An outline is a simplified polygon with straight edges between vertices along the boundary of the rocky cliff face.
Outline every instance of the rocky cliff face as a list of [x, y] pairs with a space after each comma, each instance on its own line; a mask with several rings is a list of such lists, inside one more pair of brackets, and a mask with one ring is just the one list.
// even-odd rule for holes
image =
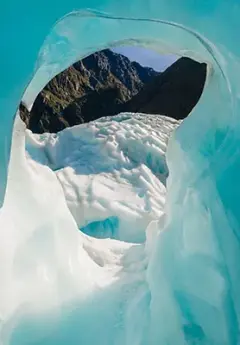
[[202, 93], [206, 78], [206, 63], [199, 63], [189, 58], [184, 57], [179, 59], [161, 74], [153, 78], [150, 82], [146, 84], [140, 92], [124, 105], [123, 111], [135, 112], [165, 115], [177, 119], [184, 119], [191, 111], [198, 101]]
[[[116, 112], [114, 104], [125, 103], [138, 93], [140, 89], [158, 73], [152, 69], [143, 67], [140, 64], [131, 62], [128, 58], [120, 54], [115, 53], [108, 49], [95, 53], [74, 64], [51, 80], [41, 92], [36, 99], [29, 115], [22, 104], [20, 110], [21, 117], [28, 127], [35, 133], [52, 132], [56, 132], [61, 130], [66, 127], [89, 121], [95, 118], [104, 116], [104, 111], [110, 112], [109, 110]], [[100, 101], [101, 105], [97, 106]], [[115, 97], [113, 101], [112, 96]]]
[[51, 80], [38, 96], [34, 103], [30, 113], [21, 104], [20, 111], [21, 118], [34, 133], [57, 132], [69, 126], [87, 122], [104, 116], [117, 114], [122, 111], [138, 112], [167, 115], [179, 119], [186, 117], [197, 102], [202, 92], [206, 75], [206, 65], [198, 63], [188, 58], [181, 58], [163, 73], [157, 73], [153, 69], [144, 67], [120, 54], [115, 53], [109, 50], [102, 50], [76, 63]]

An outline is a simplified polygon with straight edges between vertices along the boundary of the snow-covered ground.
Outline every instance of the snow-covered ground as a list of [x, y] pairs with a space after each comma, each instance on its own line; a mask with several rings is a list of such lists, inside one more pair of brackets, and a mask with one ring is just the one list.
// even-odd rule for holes
[[154, 116], [143, 114], [121, 114], [116, 116], [103, 118], [85, 125], [81, 125], [66, 129], [56, 134], [48, 134], [37, 135], [27, 130], [27, 150], [29, 158], [49, 166], [55, 173], [62, 186], [68, 206], [79, 228], [84, 232], [90, 235], [101, 238], [113, 238], [124, 241], [138, 243], [145, 242], [145, 232], [149, 223], [160, 218], [164, 211], [165, 193], [165, 184], [168, 171], [165, 159], [165, 154], [168, 138], [171, 132], [179, 125], [178, 121], [162, 116]]
[[[0, 217], [1, 240], [0, 245], [0, 273], [1, 277], [0, 310], [0, 343], [4, 345], [94, 345], [155, 345], [155, 341], [166, 337], [162, 331], [156, 338], [152, 328], [165, 313], [165, 300], [169, 296], [163, 281], [160, 285], [161, 273], [148, 262], [158, 262], [154, 255], [158, 235], [164, 226], [165, 181], [168, 174], [164, 156], [169, 135], [179, 123], [166, 118], [124, 114], [67, 129], [57, 134], [34, 135], [27, 130], [25, 152], [24, 124], [17, 118], [15, 126], [6, 194]], [[161, 285], [161, 295], [156, 291]]]
[[[168, 118], [142, 115], [122, 114], [113, 118], [101, 119], [92, 123], [67, 129], [57, 134], [32, 135], [18, 118], [15, 123], [6, 194], [3, 206], [0, 211], [0, 229], [1, 233], [0, 250], [0, 344], [7, 345], [166, 345], [213, 345], [234, 345], [238, 343], [232, 306], [233, 296], [238, 297], [238, 282], [235, 278], [235, 271], [226, 270], [223, 243], [227, 245], [228, 259], [234, 269], [237, 261], [232, 254], [238, 244], [233, 232], [224, 225], [216, 234], [222, 237], [222, 242], [216, 240], [211, 213], [192, 184], [185, 194], [179, 194], [179, 188], [187, 188], [177, 180], [178, 170], [172, 171], [168, 183], [168, 199], [165, 207], [165, 185], [168, 172], [165, 160], [165, 153], [169, 135], [179, 123]], [[190, 117], [174, 137], [175, 143], [180, 132], [189, 125]], [[220, 204], [214, 199], [214, 205], [218, 217]], [[210, 174], [207, 187], [214, 192]], [[185, 147], [175, 146], [175, 153]], [[198, 179], [198, 188], [202, 188], [202, 182]], [[235, 281], [234, 294], [230, 288]], [[179, 160], [184, 157], [179, 154], [175, 157]], [[192, 201], [184, 208], [188, 198]], [[186, 195], [182, 200], [178, 195]], [[169, 160], [171, 164], [171, 145]], [[230, 273], [234, 278], [229, 280]]]

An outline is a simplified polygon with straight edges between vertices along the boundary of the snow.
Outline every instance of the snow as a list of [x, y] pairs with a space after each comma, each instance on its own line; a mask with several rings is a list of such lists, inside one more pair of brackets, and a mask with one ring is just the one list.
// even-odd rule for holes
[[[63, 345], [70, 343], [76, 345], [98, 343], [101, 334], [101, 344], [137, 344], [147, 337], [146, 328], [149, 321], [150, 294], [146, 278], [146, 272], [151, 251], [159, 231], [159, 225], [164, 213], [165, 187], [165, 152], [168, 138], [171, 132], [178, 126], [178, 122], [163, 117], [155, 118], [144, 115], [123, 114], [112, 118], [105, 118], [86, 125], [76, 126], [56, 134], [36, 135], [26, 131], [26, 152], [22, 151], [24, 139], [20, 134], [24, 125], [18, 117], [16, 121], [13, 141], [14, 149], [11, 156], [9, 180], [4, 206], [1, 210], [0, 225], [2, 229], [7, 229], [6, 236], [0, 244], [0, 271], [3, 278], [1, 288], [0, 304], [3, 323], [1, 338], [2, 344], [54, 344]], [[100, 229], [94, 226], [91, 228], [92, 236], [88, 236], [78, 229], [84, 229], [83, 224], [93, 224], [97, 221], [101, 223], [101, 236], [93, 231]], [[116, 216], [120, 225], [109, 235], [109, 227], [104, 225], [104, 220]], [[138, 151], [143, 148], [143, 142], [147, 147], [141, 156]], [[133, 148], [128, 149], [132, 144], [136, 150], [136, 156]], [[107, 145], [109, 136], [111, 145]]]
[[[171, 132], [178, 126], [179, 122], [166, 117], [157, 117], [138, 114], [122, 114], [110, 118], [106, 118], [84, 125], [74, 127], [55, 134], [32, 135], [31, 131], [27, 131], [27, 149], [32, 159], [47, 165], [54, 171], [62, 186], [68, 206], [79, 228], [88, 234], [95, 232], [95, 237], [111, 237], [119, 240], [137, 243], [145, 242], [145, 231], [148, 225], [152, 220], [156, 220], [163, 214], [165, 199], [165, 184], [168, 173], [165, 157], [167, 140]], [[109, 229], [104, 232], [105, 227]]]
[[[182, 201], [178, 200], [182, 188], [175, 175], [174, 186], [171, 174], [167, 181], [172, 210], [165, 202], [168, 170], [166, 163], [166, 148], [171, 149], [171, 136], [176, 137], [183, 126], [187, 126], [191, 116], [182, 123], [160, 116], [121, 114], [114, 117], [103, 118], [91, 123], [70, 128], [56, 134], [36, 135], [27, 130], [25, 138], [21, 135], [25, 125], [16, 118], [6, 195], [0, 216], [0, 229], [5, 235], [0, 243], [0, 272], [2, 279], [0, 299], [1, 313], [1, 340], [4, 345], [49, 345], [84, 344], [119, 345], [198, 344], [235, 345], [237, 321], [231, 299], [237, 286], [230, 287], [228, 278], [238, 273], [230, 267], [226, 276], [227, 267], [237, 252], [238, 244], [225, 219], [221, 218], [223, 228], [217, 233], [213, 232], [212, 215], [194, 186], [189, 186]], [[215, 202], [212, 210], [220, 216], [222, 212], [220, 203]], [[205, 195], [208, 189], [215, 190], [208, 174]], [[191, 207], [186, 211], [184, 205], [190, 202]], [[198, 214], [198, 218], [188, 216]], [[228, 254], [228, 262], [223, 258]], [[180, 220], [174, 225], [173, 220]]]

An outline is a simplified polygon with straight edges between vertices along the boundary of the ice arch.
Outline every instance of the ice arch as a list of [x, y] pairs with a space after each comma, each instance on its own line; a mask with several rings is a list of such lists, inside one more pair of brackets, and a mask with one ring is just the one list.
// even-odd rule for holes
[[[239, 7], [236, 1], [232, 3], [216, 0], [208, 4], [189, 0], [179, 4], [174, 1], [170, 3], [163, 1], [142, 1], [138, 3], [133, 1], [129, 4], [127, 0], [120, 5], [117, 1], [101, 1], [93, 0], [87, 3], [74, 0], [70, 3], [64, 2], [58, 4], [46, 1], [34, 6], [25, 1], [18, 4], [11, 3], [2, 5], [2, 17], [1, 26], [3, 34], [2, 48], [5, 53], [2, 55], [1, 74], [4, 81], [1, 86], [1, 105], [3, 122], [1, 140], [1, 160], [7, 163], [1, 166], [1, 174], [3, 182], [2, 198], [6, 181], [6, 168], [9, 154], [11, 133], [13, 121], [9, 119], [14, 117], [17, 105], [27, 85], [34, 73], [34, 67], [38, 52], [44, 40], [57, 20], [73, 10], [85, 10], [91, 8], [97, 11], [103, 11], [116, 18], [138, 18], [162, 20], [178, 24], [202, 35], [211, 42], [213, 42], [222, 56], [221, 62], [228, 73], [228, 77], [237, 81], [237, 77], [232, 65], [237, 63], [233, 56], [238, 56], [238, 46], [234, 43], [230, 43], [229, 36], [232, 42], [237, 42], [238, 15]], [[192, 50], [197, 53], [199, 49], [193, 41], [192, 36], [184, 37], [181, 33], [171, 35], [171, 31], [160, 29], [158, 25], [144, 24], [140, 21], [136, 21], [134, 25], [132, 21], [123, 22], [117, 19], [107, 23], [101, 18], [86, 13], [79, 28], [79, 37], [87, 32], [92, 33], [87, 39], [81, 38], [80, 50], [74, 52], [78, 57], [107, 44], [114, 40], [129, 39], [137, 37], [151, 39], [161, 39], [161, 43], [169, 45], [172, 51], [187, 50]], [[15, 55], [17, 51], [19, 63], [15, 63]], [[74, 51], [72, 53], [68, 65], [73, 57]], [[22, 28], [14, 31], [14, 27]], [[68, 39], [68, 34], [65, 30]]]
[[[169, 147], [168, 158], [170, 173], [167, 209], [166, 231], [160, 236], [152, 250], [146, 279], [136, 283], [136, 297], [130, 304], [127, 286], [106, 285], [108, 272], [100, 268], [111, 259], [100, 256], [103, 250], [97, 241], [91, 244], [95, 249], [95, 258], [90, 257], [87, 249], [90, 245], [84, 236], [77, 234], [74, 223], [61, 201], [55, 200], [56, 210], [50, 214], [46, 202], [55, 193], [59, 195], [59, 187], [55, 184], [50, 192], [44, 190], [44, 178], [39, 177], [37, 187], [33, 182], [31, 169], [27, 167], [23, 157], [24, 141], [24, 130], [18, 125], [13, 144], [6, 197], [0, 219], [1, 242], [0, 267], [2, 284], [0, 297], [1, 337], [2, 344], [92, 344], [101, 338], [102, 344], [193, 344], [197, 341], [201, 344], [239, 344], [239, 302], [240, 274], [238, 266], [240, 253], [239, 242], [239, 213], [240, 187], [238, 183], [239, 159], [239, 125], [238, 121], [239, 103], [239, 55], [238, 36], [240, 7], [236, 1], [162, 1], [90, 1], [86, 3], [77, 1], [56, 2], [48, 0], [33, 4], [26, 1], [1, 4], [1, 31], [3, 36], [1, 62], [0, 108], [1, 112], [0, 159], [1, 202], [3, 202], [6, 185], [13, 122], [17, 107], [27, 85], [34, 74], [34, 64], [41, 46], [36, 75], [26, 96], [29, 104], [39, 89], [54, 75], [82, 56], [107, 45], [130, 40], [181, 54], [187, 54], [208, 62], [211, 67], [208, 83], [200, 102], [192, 114], [177, 131]], [[77, 333], [76, 319], [81, 326], [81, 334]], [[81, 308], [75, 312], [73, 306], [77, 301]], [[46, 169], [42, 169], [42, 174], [51, 177]], [[120, 252], [117, 243], [114, 248], [115, 253]], [[86, 8], [92, 8], [97, 12], [89, 12]], [[124, 315], [126, 303], [130, 306]]]

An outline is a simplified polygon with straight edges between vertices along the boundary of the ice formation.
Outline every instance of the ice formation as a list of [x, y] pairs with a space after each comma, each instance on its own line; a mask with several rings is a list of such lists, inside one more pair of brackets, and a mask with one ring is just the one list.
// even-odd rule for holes
[[176, 120], [164, 117], [156, 117], [137, 114], [122, 114], [117, 116], [106, 118], [81, 126], [76, 126], [55, 134], [46, 133], [41, 135], [34, 134], [30, 131], [27, 132], [27, 147], [28, 153], [32, 160], [49, 166], [55, 173], [63, 188], [68, 207], [81, 230], [97, 237], [109, 237], [128, 242], [140, 243], [145, 241], [145, 231], [150, 221], [159, 219], [163, 215], [165, 199], [165, 184], [168, 173], [165, 157], [166, 146], [169, 135], [180, 124]]
[[[238, 41], [240, 8], [238, 1], [168, 0], [71, 0], [65, 1], [43, 0], [39, 2], [19, 1], [0, 2], [1, 60], [0, 108], [1, 112], [0, 143], [0, 184], [1, 188], [0, 233], [0, 345], [64, 345], [68, 344], [79, 345], [181, 345], [185, 344], [238, 345], [240, 325], [240, 270], [238, 266], [240, 257], [239, 208], [240, 195], [239, 176], [239, 86], [240, 74]], [[137, 158], [142, 175], [148, 183], [146, 189], [150, 200], [149, 225], [140, 224], [138, 234], [145, 233], [147, 238], [144, 244], [141, 236], [134, 245], [128, 235], [138, 231], [129, 224], [129, 233], [121, 233], [121, 207], [114, 208], [114, 202], [104, 208], [104, 220], [108, 220], [114, 239], [91, 237], [79, 230], [82, 226], [87, 233], [97, 227], [85, 227], [99, 220], [96, 206], [93, 213], [88, 215], [89, 200], [84, 200], [84, 196], [97, 191], [87, 182], [92, 191], [85, 193], [83, 184], [71, 189], [68, 185], [69, 178], [73, 181], [73, 168], [66, 161], [68, 146], [62, 156], [62, 164], [52, 169], [58, 160], [53, 160], [64, 135], [74, 142], [74, 135], [79, 131], [91, 139], [94, 130], [101, 147], [100, 130], [106, 136], [111, 136], [118, 147], [129, 141], [117, 137], [119, 132], [124, 132], [127, 139], [126, 121], [119, 125], [99, 122], [85, 130], [73, 129], [71, 135], [68, 130], [55, 137], [35, 138], [25, 132], [23, 124], [17, 119], [14, 130], [13, 125], [17, 107], [28, 84], [23, 100], [30, 106], [37, 93], [52, 77], [78, 59], [103, 47], [117, 45], [126, 42], [150, 46], [157, 50], [191, 56], [208, 63], [208, 80], [202, 98], [192, 113], [174, 133], [167, 150], [168, 171], [166, 204], [162, 209], [156, 200], [165, 187], [154, 179], [165, 171], [152, 171], [148, 159], [144, 161], [148, 147]], [[122, 169], [134, 169], [134, 157], [130, 157], [130, 168], [126, 153], [112, 157], [107, 155], [107, 146], [103, 152], [105, 167], [122, 164]], [[137, 195], [130, 181], [132, 174], [127, 176], [125, 185], [120, 185], [135, 202]], [[85, 210], [85, 219], [75, 217], [73, 208], [77, 205]], [[142, 134], [130, 126], [129, 138], [138, 141]], [[106, 188], [111, 176], [108, 172], [100, 182], [101, 188]], [[140, 213], [146, 205], [136, 202], [133, 207]], [[117, 168], [118, 173], [113, 178], [124, 180]], [[25, 136], [28, 149], [25, 155]], [[137, 187], [143, 187], [139, 178]], [[125, 208], [129, 215], [130, 204]], [[153, 134], [151, 143], [157, 139]], [[74, 194], [78, 188], [81, 195]], [[162, 149], [157, 144], [156, 151]]]

